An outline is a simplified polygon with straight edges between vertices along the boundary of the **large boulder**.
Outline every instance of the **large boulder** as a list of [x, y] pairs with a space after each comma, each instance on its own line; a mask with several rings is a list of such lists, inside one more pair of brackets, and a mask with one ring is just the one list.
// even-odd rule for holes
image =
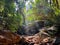
[[30, 23], [27, 25], [20, 26], [17, 32], [17, 34], [24, 35], [30, 35], [30, 36], [35, 34], [39, 32], [39, 28], [40, 30], [43, 26], [44, 28], [44, 21], [35, 21], [34, 23]]

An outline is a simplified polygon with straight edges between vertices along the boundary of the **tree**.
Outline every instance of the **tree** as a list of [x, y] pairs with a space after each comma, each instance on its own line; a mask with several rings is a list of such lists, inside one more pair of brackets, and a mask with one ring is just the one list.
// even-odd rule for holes
[[21, 18], [20, 13], [17, 13], [16, 8], [15, 1], [13, 0], [0, 0], [0, 8], [1, 6], [0, 11], [0, 30], [6, 30], [4, 29], [9, 30], [10, 30], [14, 32], [17, 30], [20, 24], [20, 20]]
[[54, 24], [60, 24], [60, 20], [59, 22], [60, 18], [59, 19], [60, 15], [60, 11], [59, 4], [58, 0], [52, 0], [52, 5], [50, 7], [49, 18], [52, 22], [53, 21]]
[[25, 17], [24, 10], [25, 4], [25, 0], [16, 0], [17, 7], [17, 9], [18, 7], [17, 12], [20, 13], [21, 17], [21, 25], [25, 25]]

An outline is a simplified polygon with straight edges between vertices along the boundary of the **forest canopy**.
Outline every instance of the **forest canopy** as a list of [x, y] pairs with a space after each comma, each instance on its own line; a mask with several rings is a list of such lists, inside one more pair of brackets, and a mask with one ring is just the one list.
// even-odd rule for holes
[[27, 24], [32, 23], [37, 20], [45, 20], [50, 23], [46, 24], [47, 25], [51, 24], [50, 25], [52, 24], [53, 25], [58, 25], [56, 24], [60, 25], [60, 2], [59, 4], [60, 0], [0, 0], [0, 30], [10, 30], [14, 32], [17, 30], [18, 30], [19, 26], [24, 25], [29, 25]]

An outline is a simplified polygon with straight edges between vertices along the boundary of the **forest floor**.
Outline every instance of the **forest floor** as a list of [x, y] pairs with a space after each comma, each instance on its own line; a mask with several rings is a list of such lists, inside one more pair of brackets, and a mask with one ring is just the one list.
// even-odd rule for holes
[[[58, 38], [58, 37], [50, 37], [50, 36], [46, 35], [46, 33], [44, 33], [45, 30], [43, 28], [42, 31], [34, 35], [30, 36], [29, 35], [22, 35], [23, 36], [17, 34], [17, 33], [13, 33], [8, 30], [0, 30], [0, 45], [60, 45], [60, 37]], [[43, 33], [42, 33], [43, 32]], [[41, 35], [40, 35], [41, 34]]]

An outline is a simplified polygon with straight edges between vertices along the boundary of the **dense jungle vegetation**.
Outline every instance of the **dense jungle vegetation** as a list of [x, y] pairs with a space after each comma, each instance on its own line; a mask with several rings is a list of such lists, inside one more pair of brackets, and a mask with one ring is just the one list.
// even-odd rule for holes
[[14, 32], [16, 32], [18, 30], [19, 26], [26, 25], [30, 24], [28, 23], [33, 23], [34, 21], [38, 20], [42, 21], [41, 20], [47, 21], [46, 22], [45, 26], [56, 25], [60, 25], [60, 2], [59, 4], [60, 0], [0, 0], [0, 30], [10, 30]]

